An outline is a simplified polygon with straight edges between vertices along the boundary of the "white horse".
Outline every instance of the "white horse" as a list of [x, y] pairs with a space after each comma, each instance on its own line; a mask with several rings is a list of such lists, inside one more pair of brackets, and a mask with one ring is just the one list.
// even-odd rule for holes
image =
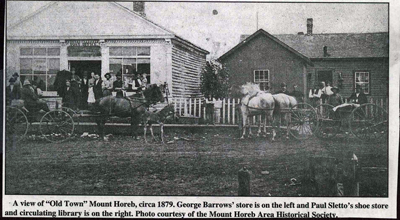
[[279, 129], [281, 125], [281, 120], [284, 119], [285, 124], [287, 128], [286, 137], [288, 140], [289, 136], [289, 127], [288, 127], [290, 119], [290, 114], [289, 109], [294, 108], [295, 108], [297, 104], [297, 100], [292, 96], [286, 94], [281, 93], [272, 95], [275, 102], [275, 107], [274, 114], [275, 118], [279, 123]]
[[[264, 132], [264, 136], [266, 136], [266, 130], [267, 122], [272, 124], [273, 120], [273, 113], [275, 106], [275, 100], [271, 94], [260, 90], [259, 85], [257, 84], [247, 83], [240, 87], [240, 93], [245, 96], [241, 100], [240, 111], [241, 109], [242, 123], [243, 130], [242, 134], [241, 139], [243, 139], [245, 135], [246, 131], [246, 124], [249, 128], [249, 136], [252, 135], [251, 131], [251, 127], [248, 122], [248, 117], [258, 115], [265, 115]], [[259, 120], [258, 135], [261, 133], [261, 126], [262, 120]], [[274, 140], [276, 134], [274, 128], [272, 130], [272, 140]]]

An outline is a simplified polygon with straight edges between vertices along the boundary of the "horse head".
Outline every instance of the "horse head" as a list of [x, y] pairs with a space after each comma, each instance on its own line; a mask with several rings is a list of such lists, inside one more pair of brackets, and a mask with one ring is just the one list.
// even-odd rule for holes
[[258, 84], [255, 84], [248, 82], [247, 83], [241, 86], [240, 91], [241, 94], [246, 96], [247, 95], [251, 96], [256, 94], [256, 93], [261, 91]]
[[156, 84], [150, 84], [143, 93], [145, 97], [146, 101], [147, 101], [150, 103], [164, 102], [165, 100], [163, 93], [164, 87], [160, 86], [159, 86]]

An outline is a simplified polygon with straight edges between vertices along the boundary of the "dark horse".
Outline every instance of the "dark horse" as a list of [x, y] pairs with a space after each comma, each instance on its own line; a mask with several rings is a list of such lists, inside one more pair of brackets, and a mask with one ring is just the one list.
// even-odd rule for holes
[[147, 87], [143, 92], [145, 98], [138, 97], [134, 96], [126, 97], [120, 97], [108, 96], [101, 98], [98, 102], [96, 106], [96, 110], [100, 113], [100, 117], [96, 120], [98, 127], [100, 135], [104, 138], [104, 125], [107, 119], [111, 116], [116, 116], [122, 118], [131, 117], [131, 136], [137, 138], [137, 128], [142, 116], [146, 111], [150, 105], [156, 104], [158, 102], [164, 102], [164, 97], [163, 93], [165, 89], [163, 85], [159, 86], [152, 84]]

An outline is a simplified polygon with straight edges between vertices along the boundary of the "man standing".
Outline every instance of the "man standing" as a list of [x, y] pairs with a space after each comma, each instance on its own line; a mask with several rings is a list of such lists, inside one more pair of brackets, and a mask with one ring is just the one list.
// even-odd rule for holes
[[81, 80], [81, 101], [80, 103], [81, 109], [87, 109], [88, 92], [89, 84], [88, 74], [87, 71], [84, 71], [83, 74], [83, 78]]
[[342, 96], [339, 93], [339, 88], [334, 86], [335, 87], [331, 87], [331, 91], [334, 93], [330, 96], [329, 95], [328, 104], [329, 104], [333, 106], [337, 106], [342, 104], [344, 103], [343, 100]]
[[356, 85], [356, 90], [349, 98], [350, 102], [357, 104], [364, 104], [368, 102], [366, 95], [362, 92], [362, 89], [360, 85]]
[[16, 99], [20, 99], [20, 87], [15, 85], [14, 86], [15, 80], [15, 78], [10, 78], [9, 82], [9, 86], [6, 87], [6, 105], [10, 105], [12, 101], [12, 100]]
[[280, 90], [274, 94], [278, 94], [281, 93], [289, 95], [289, 92], [287, 90], [287, 86], [285, 82], [282, 82], [281, 85], [281, 90]]
[[303, 93], [297, 90], [298, 88], [298, 86], [296, 85], [293, 86], [293, 91], [288, 95], [290, 95], [296, 98], [297, 102], [303, 102], [304, 98], [304, 97]]
[[100, 77], [99, 73], [96, 73], [94, 77], [95, 80], [94, 83], [93, 89], [94, 95], [96, 102], [102, 97], [103, 97], [102, 85], [102, 81]]
[[77, 88], [71, 86], [71, 84], [69, 80], [67, 80], [66, 83], [65, 91], [64, 92], [63, 103], [65, 106], [75, 110], [77, 107], [79, 102], [77, 101], [79, 100], [78, 97], [79, 96], [77, 90]]

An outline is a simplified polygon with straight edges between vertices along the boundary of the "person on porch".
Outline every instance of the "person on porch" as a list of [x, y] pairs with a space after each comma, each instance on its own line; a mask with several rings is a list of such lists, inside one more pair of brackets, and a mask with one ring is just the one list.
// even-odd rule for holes
[[350, 102], [357, 104], [361, 104], [360, 105], [364, 104], [368, 102], [367, 97], [363, 92], [362, 89], [360, 85], [356, 85], [356, 90], [349, 98]]

